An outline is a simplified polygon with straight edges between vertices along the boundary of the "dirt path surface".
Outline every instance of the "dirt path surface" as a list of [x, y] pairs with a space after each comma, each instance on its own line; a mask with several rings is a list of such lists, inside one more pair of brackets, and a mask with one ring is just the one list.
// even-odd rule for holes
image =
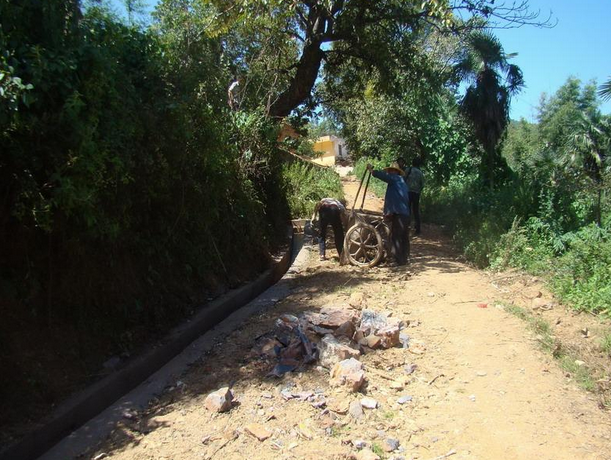
[[[576, 387], [550, 356], [538, 350], [537, 337], [529, 332], [524, 322], [504, 311], [501, 302], [508, 294], [489, 275], [463, 264], [436, 228], [423, 227], [423, 236], [412, 240], [412, 263], [406, 268], [377, 268], [366, 270], [340, 266], [336, 259], [319, 262], [312, 248], [309, 265], [291, 283], [290, 293], [273, 307], [251, 318], [246, 324], [224, 338], [144, 412], [128, 412], [107, 441], [84, 454], [83, 458], [160, 459], [366, 459], [370, 458], [473, 459], [611, 459], [611, 425], [609, 414], [599, 408], [595, 397]], [[284, 314], [301, 315], [331, 306], [359, 313], [367, 308], [404, 322], [403, 334], [409, 336], [409, 347], [369, 350], [357, 358], [364, 364], [367, 382], [357, 394], [330, 384], [329, 370], [315, 362], [279, 377], [266, 377], [275, 364], [252, 349], [274, 329], [276, 320]], [[205, 396], [223, 386], [230, 386], [238, 402], [227, 412], [213, 413], [205, 408]], [[378, 210], [382, 201], [370, 197], [365, 207]], [[346, 182], [346, 195], [353, 196], [356, 183]], [[362, 403], [377, 408], [359, 410], [364, 397], [375, 400]], [[251, 432], [268, 439], [259, 441]]]

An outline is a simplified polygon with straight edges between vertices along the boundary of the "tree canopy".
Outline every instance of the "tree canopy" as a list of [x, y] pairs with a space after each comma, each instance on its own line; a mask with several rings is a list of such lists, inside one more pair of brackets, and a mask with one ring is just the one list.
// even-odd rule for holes
[[208, 0], [204, 2], [212, 7], [211, 17], [219, 34], [226, 34], [225, 51], [244, 73], [256, 68], [263, 73], [269, 73], [267, 92], [260, 100], [266, 100], [269, 114], [273, 117], [284, 117], [309, 99], [323, 64], [333, 67], [357, 60], [372, 68], [377, 68], [383, 73], [386, 65], [399, 59], [407, 66], [411, 49], [420, 31], [433, 29], [455, 34], [482, 27], [496, 21], [505, 25], [535, 23], [539, 15], [528, 10], [527, 2], [515, 3], [508, 7], [504, 4], [495, 4], [495, 0], [431, 0], [424, 2], [409, 0], [384, 0], [373, 2], [366, 0], [335, 0], [287, 1], [250, 0], [246, 1], [224, 0]]

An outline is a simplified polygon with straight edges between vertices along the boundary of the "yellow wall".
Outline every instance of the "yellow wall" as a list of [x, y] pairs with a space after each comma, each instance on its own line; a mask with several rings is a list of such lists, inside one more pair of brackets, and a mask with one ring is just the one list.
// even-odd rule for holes
[[314, 144], [313, 148], [315, 152], [323, 152], [322, 155], [314, 159], [313, 162], [326, 166], [331, 166], [335, 165], [335, 160], [334, 145], [329, 136], [326, 136], [321, 138]]

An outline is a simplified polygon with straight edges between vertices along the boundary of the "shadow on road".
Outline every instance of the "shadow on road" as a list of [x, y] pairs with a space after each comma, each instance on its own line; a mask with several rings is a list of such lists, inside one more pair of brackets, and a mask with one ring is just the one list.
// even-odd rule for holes
[[[337, 258], [322, 262], [313, 262], [299, 273], [291, 282], [291, 290], [289, 295], [261, 313], [255, 315], [217, 343], [194, 364], [156, 399], [152, 401], [148, 409], [139, 413], [132, 412], [116, 426], [110, 441], [99, 452], [110, 454], [138, 444], [148, 435], [158, 430], [169, 428], [180, 419], [180, 413], [197, 411], [205, 419], [212, 423], [216, 416], [204, 409], [204, 398], [210, 393], [224, 386], [233, 387], [238, 397], [250, 388], [272, 391], [277, 394], [293, 380], [294, 373], [288, 373], [280, 378], [267, 376], [277, 363], [276, 358], [264, 356], [254, 350], [257, 339], [273, 331], [276, 320], [283, 314], [299, 316], [307, 312], [318, 312], [324, 305], [347, 306], [350, 294], [366, 283], [391, 283], [396, 280], [417, 282], [417, 275], [432, 270], [436, 272], [454, 273], [464, 270], [465, 266], [457, 260], [456, 254], [448, 245], [448, 241], [437, 229], [426, 226], [423, 235], [412, 240], [412, 261], [408, 266], [391, 268], [383, 266], [367, 269], [339, 265]], [[315, 363], [299, 367], [295, 373], [321, 375]]]

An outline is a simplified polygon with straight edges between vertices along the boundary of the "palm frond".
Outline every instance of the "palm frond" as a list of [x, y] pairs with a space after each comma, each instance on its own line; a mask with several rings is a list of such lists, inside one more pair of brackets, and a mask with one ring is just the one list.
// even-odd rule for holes
[[499, 39], [489, 30], [481, 30], [471, 34], [468, 40], [469, 46], [482, 62], [491, 67], [503, 67], [506, 60], [502, 45]]
[[608, 81], [600, 85], [599, 88], [598, 93], [601, 98], [606, 101], [611, 99], [611, 76]]
[[524, 81], [523, 74], [521, 70], [517, 65], [512, 64], [509, 65], [506, 77], [508, 88], [510, 94], [514, 94], [520, 91], [524, 86]]

